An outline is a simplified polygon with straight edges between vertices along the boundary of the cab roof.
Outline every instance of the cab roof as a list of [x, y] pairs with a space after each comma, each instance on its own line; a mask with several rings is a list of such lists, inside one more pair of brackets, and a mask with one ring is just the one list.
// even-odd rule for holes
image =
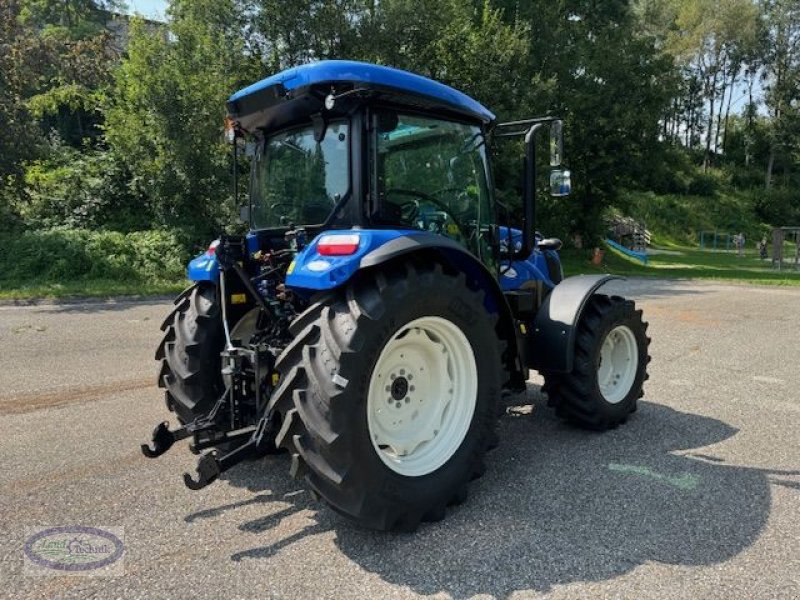
[[331, 60], [307, 64], [285, 70], [242, 89], [230, 96], [227, 103], [228, 112], [246, 129], [276, 126], [302, 112], [308, 114], [321, 110], [325, 95], [335, 88], [338, 93], [345, 88], [371, 93], [387, 99], [396, 104], [451, 113], [488, 124], [495, 120], [495, 115], [480, 103], [463, 93], [446, 85], [416, 74], [389, 67], [354, 61]]

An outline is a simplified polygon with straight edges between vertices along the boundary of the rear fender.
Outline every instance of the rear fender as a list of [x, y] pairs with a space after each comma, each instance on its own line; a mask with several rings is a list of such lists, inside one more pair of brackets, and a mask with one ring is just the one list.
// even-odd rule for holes
[[[358, 270], [371, 264], [367, 257], [377, 250], [406, 239], [418, 237], [413, 230], [352, 230], [331, 230], [319, 233], [296, 257], [287, 270], [286, 285], [301, 295], [307, 296], [316, 292], [335, 289], [346, 283]], [[322, 255], [318, 250], [319, 241], [324, 236], [339, 236], [337, 235], [350, 236], [357, 235], [359, 240], [358, 247], [351, 255]]]
[[588, 300], [598, 289], [609, 281], [623, 278], [611, 275], [581, 275], [567, 278], [557, 285], [545, 299], [534, 320], [533, 331], [529, 334], [526, 355], [529, 367], [540, 371], [561, 372], [571, 372], [573, 367], [575, 340], [577, 327]]
[[519, 359], [512, 315], [509, 306], [495, 277], [479, 260], [455, 241], [440, 235], [414, 230], [348, 230], [331, 232], [327, 234], [358, 234], [361, 240], [358, 251], [351, 256], [343, 257], [321, 256], [317, 251], [318, 237], [297, 256], [287, 275], [286, 284], [301, 295], [308, 296], [316, 291], [337, 288], [348, 282], [356, 273], [383, 265], [391, 261], [414, 255], [438, 255], [443, 262], [464, 273], [471, 288], [484, 290], [484, 303], [487, 313], [499, 315], [499, 331], [508, 345], [503, 357], [512, 376], [512, 385], [524, 385], [523, 366]]
[[484, 306], [488, 314], [496, 314], [498, 318], [497, 332], [506, 344], [502, 359], [511, 378], [505, 385], [515, 390], [525, 389], [525, 382], [527, 378], [527, 367], [523, 366], [515, 332], [515, 324], [510, 307], [496, 279], [483, 263], [459, 244], [454, 241], [435, 234], [423, 234], [411, 240], [397, 241], [373, 252], [361, 264], [366, 268], [377, 266], [396, 259], [420, 254], [429, 257], [433, 254], [443, 261], [464, 274], [471, 289], [479, 289], [484, 291]]

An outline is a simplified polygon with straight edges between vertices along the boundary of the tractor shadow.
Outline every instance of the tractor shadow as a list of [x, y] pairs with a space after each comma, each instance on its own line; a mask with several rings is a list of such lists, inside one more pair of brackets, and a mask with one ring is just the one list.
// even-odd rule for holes
[[442, 522], [424, 525], [414, 534], [388, 534], [363, 530], [316, 502], [285, 476], [286, 460], [245, 464], [226, 475], [228, 483], [263, 495], [265, 488], [284, 507], [265, 517], [239, 524], [243, 534], [263, 534], [298, 512], [313, 516], [299, 520], [306, 525], [274, 543], [258, 546], [258, 538], [243, 537], [244, 548], [230, 556], [233, 561], [269, 558], [291, 543], [317, 533], [335, 531], [334, 543], [349, 559], [385, 581], [425, 595], [444, 592], [457, 598], [485, 594], [504, 598], [516, 590], [543, 590], [577, 581], [601, 581], [617, 577], [649, 561], [691, 566], [711, 565], [728, 560], [752, 545], [766, 524], [770, 511], [770, 483], [795, 486], [791, 481], [769, 480], [768, 475], [798, 475], [800, 471], [782, 473], [727, 465], [705, 447], [731, 438], [738, 430], [716, 419], [677, 411], [662, 405], [644, 402], [626, 425], [604, 434], [587, 433], [560, 423], [543, 404], [538, 386], [529, 384], [528, 395], [516, 398], [498, 425], [502, 444], [488, 456], [486, 476], [472, 483], [466, 504], [450, 509]]

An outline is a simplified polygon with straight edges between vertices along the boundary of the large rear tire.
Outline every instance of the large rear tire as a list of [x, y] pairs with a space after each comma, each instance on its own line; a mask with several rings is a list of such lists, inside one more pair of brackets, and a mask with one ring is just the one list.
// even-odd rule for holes
[[290, 328], [295, 338], [276, 362], [282, 379], [271, 400], [284, 419], [275, 443], [292, 453], [292, 475], [304, 478], [308, 485], [334, 509], [365, 526], [381, 530], [414, 530], [422, 520], [441, 520], [448, 505], [465, 500], [468, 482], [484, 473], [483, 453], [496, 442], [496, 403], [506, 376], [501, 359], [503, 345], [496, 330], [498, 317], [485, 311], [482, 291], [470, 290], [462, 273], [445, 272], [441, 266], [403, 263], [362, 274], [344, 290], [322, 297], [297, 318]]
[[605, 430], [615, 427], [626, 420], [630, 414], [636, 410], [638, 399], [643, 396], [643, 383], [648, 379], [647, 366], [650, 361], [648, 350], [650, 340], [646, 334], [647, 324], [642, 319], [642, 311], [636, 309], [634, 302], [620, 297], [595, 294], [590, 298], [578, 324], [572, 373], [543, 373], [545, 381], [543, 388], [548, 397], [548, 403], [555, 408], [558, 416], [581, 427], [594, 430]]
[[207, 282], [199, 282], [187, 289], [174, 300], [174, 307], [160, 327], [165, 334], [155, 353], [155, 359], [160, 362], [158, 386], [164, 388], [167, 407], [175, 412], [180, 422], [185, 424], [209, 412], [225, 389], [221, 373], [220, 353], [224, 347], [224, 335], [216, 286]]

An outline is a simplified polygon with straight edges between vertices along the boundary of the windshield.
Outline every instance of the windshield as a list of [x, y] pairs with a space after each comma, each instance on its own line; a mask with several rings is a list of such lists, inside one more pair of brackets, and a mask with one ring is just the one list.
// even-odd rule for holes
[[347, 194], [349, 187], [349, 125], [345, 122], [336, 122], [328, 125], [324, 138], [320, 143], [314, 140], [314, 130], [311, 125], [281, 133], [266, 138], [263, 147], [254, 160], [251, 184], [252, 226], [257, 229], [303, 225], [321, 224], [325, 222], [336, 204]]

